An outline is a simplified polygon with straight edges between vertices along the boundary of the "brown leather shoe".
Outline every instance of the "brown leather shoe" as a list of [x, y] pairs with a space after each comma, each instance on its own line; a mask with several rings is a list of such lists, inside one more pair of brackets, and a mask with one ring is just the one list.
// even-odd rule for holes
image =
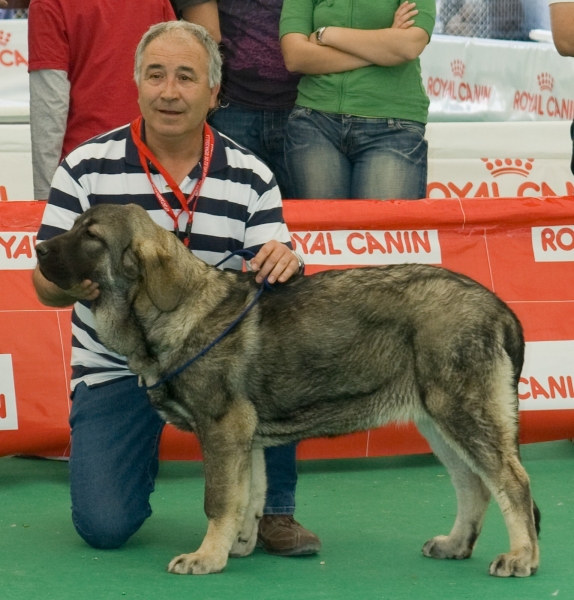
[[267, 553], [282, 556], [298, 556], [315, 554], [321, 550], [321, 543], [318, 536], [304, 528], [294, 519], [292, 515], [271, 514], [264, 515], [259, 524], [257, 545], [263, 548]]

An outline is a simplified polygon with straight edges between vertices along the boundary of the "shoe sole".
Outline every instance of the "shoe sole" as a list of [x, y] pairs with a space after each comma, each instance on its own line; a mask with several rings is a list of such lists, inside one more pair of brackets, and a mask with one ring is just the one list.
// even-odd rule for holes
[[263, 548], [264, 551], [270, 555], [287, 557], [294, 556], [304, 556], [316, 554], [320, 551], [321, 547], [314, 544], [310, 544], [306, 546], [296, 548], [292, 548], [283, 550], [271, 550], [266, 547], [262, 543], [258, 542], [257, 546]]

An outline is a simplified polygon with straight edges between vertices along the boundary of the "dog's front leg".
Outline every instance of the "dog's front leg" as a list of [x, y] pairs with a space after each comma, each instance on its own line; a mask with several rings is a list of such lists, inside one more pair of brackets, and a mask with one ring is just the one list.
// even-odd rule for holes
[[239, 534], [235, 540], [230, 552], [230, 557], [242, 557], [250, 555], [253, 551], [257, 542], [258, 526], [263, 514], [266, 496], [267, 486], [264, 452], [262, 448], [252, 450], [251, 486], [250, 484], [249, 502]]
[[180, 574], [206, 574], [219, 572], [226, 566], [229, 554], [234, 543], [238, 539], [240, 530], [245, 517], [248, 504], [251, 484], [251, 445], [256, 423], [256, 417], [252, 406], [247, 402], [235, 402], [227, 414], [217, 422], [213, 422], [207, 426], [198, 426], [197, 433], [202, 445], [205, 474], [205, 511], [208, 518], [208, 526], [207, 533], [199, 549], [194, 553], [181, 555], [173, 559], [168, 566], [168, 572]]

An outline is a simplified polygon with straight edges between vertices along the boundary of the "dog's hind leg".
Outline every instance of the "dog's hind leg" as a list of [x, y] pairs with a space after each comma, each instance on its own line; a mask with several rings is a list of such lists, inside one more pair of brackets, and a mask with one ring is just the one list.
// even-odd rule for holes
[[267, 484], [266, 478], [264, 452], [263, 449], [254, 449], [252, 453], [251, 484], [249, 502], [240, 532], [231, 549], [230, 554], [231, 557], [241, 557], [250, 555], [253, 551], [257, 542], [258, 526], [263, 515], [263, 511], [265, 503]]
[[537, 531], [540, 518], [540, 514], [531, 497], [529, 479], [527, 474], [519, 459], [517, 451], [513, 456], [505, 457], [502, 469], [498, 472], [491, 474], [489, 478], [485, 480], [493, 492], [503, 514], [509, 534], [511, 548], [510, 552], [499, 555], [491, 564], [489, 571], [491, 575], [503, 577], [515, 576], [524, 577], [536, 573], [539, 565], [539, 550], [537, 536]]
[[205, 511], [208, 518], [208, 528], [207, 533], [200, 547], [195, 553], [179, 555], [171, 561], [168, 567], [168, 572], [180, 574], [205, 574], [219, 572], [226, 566], [229, 554], [237, 538], [247, 510], [251, 485], [252, 440], [257, 420], [253, 406], [247, 401], [235, 400], [223, 418], [206, 423], [196, 423], [196, 431], [200, 440], [203, 452], [205, 476]]
[[429, 418], [416, 422], [417, 426], [429, 443], [434, 453], [448, 470], [457, 495], [457, 514], [455, 522], [449, 535], [436, 536], [424, 544], [422, 551], [425, 556], [436, 558], [465, 559], [470, 557], [473, 551], [475, 543], [480, 533], [491, 495], [488, 489], [477, 474], [473, 473], [468, 465], [446, 441]]
[[503, 577], [514, 576], [526, 577], [536, 572], [539, 564], [539, 553], [537, 535], [538, 512], [531, 497], [529, 478], [520, 461], [518, 443], [518, 401], [509, 362], [503, 358], [492, 367], [489, 375], [466, 382], [466, 397], [452, 398], [436, 392], [427, 396], [427, 409], [437, 427], [457, 453], [482, 480], [498, 503], [504, 517], [510, 540], [510, 552], [498, 556], [490, 565], [490, 574]]

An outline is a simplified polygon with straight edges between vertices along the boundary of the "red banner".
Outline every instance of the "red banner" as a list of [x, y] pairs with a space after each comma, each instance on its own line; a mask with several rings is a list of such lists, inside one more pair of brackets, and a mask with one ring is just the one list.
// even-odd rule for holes
[[[305, 257], [308, 274], [325, 269], [407, 262], [434, 263], [470, 276], [497, 293], [517, 313], [524, 326], [527, 344], [525, 364], [520, 384], [521, 441], [526, 443], [574, 437], [574, 198], [469, 199], [405, 201], [285, 201], [285, 216], [297, 251]], [[29, 277], [35, 264], [34, 243], [44, 206], [41, 202], [0, 202], [0, 397], [0, 455], [20, 453], [64, 456], [69, 446], [69, 371], [71, 330], [69, 309], [49, 309], [38, 302]], [[333, 439], [308, 440], [299, 445], [299, 458], [341, 458], [429, 452], [428, 446], [413, 426], [389, 426], [375, 430]], [[162, 439], [161, 456], [165, 459], [198, 459], [201, 454], [195, 437], [167, 427]]]

